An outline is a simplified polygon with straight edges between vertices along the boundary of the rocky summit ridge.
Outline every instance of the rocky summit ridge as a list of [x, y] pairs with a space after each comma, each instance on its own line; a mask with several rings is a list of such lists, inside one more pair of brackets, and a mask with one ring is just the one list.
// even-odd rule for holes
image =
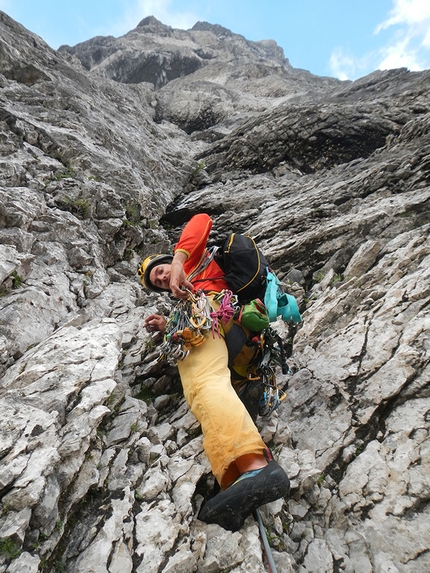
[[288, 395], [270, 419], [258, 418], [261, 433], [292, 480], [291, 496], [261, 509], [278, 573], [424, 573], [430, 570], [430, 439], [430, 318], [430, 71], [382, 70], [350, 83], [292, 68], [275, 41], [252, 42], [222, 27], [200, 22], [189, 31], [175, 30], [149, 16], [122, 38], [99, 37], [54, 51], [42, 40], [0, 11], [0, 573], [116, 573], [265, 572], [267, 567], [253, 517], [235, 534], [197, 520], [198, 507], [213, 484], [198, 424], [186, 408], [175, 366], [158, 360], [157, 341], [142, 329], [144, 316], [156, 310], [171, 312], [171, 298], [143, 292], [135, 272], [144, 255], [169, 250], [189, 216], [206, 211], [214, 218], [214, 242], [231, 230], [251, 232], [289, 291], [298, 298], [304, 321], [297, 330], [277, 323], [289, 350], [290, 374], [276, 376]]

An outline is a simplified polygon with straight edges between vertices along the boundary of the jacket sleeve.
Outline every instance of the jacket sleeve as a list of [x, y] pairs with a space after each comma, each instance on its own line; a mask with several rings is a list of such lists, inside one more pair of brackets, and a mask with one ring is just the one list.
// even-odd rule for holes
[[202, 213], [192, 217], [183, 230], [179, 240], [174, 249], [174, 252], [180, 251], [186, 254], [188, 259], [186, 265], [189, 269], [196, 266], [200, 261], [205, 251], [208, 239], [212, 226], [212, 221], [209, 215]]

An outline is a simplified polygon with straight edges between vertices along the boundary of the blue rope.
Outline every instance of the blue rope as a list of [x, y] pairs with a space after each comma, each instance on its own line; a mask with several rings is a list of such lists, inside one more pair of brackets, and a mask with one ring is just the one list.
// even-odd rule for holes
[[268, 541], [266, 532], [259, 513], [258, 509], [255, 509], [253, 513], [254, 517], [258, 523], [260, 534], [262, 540], [265, 553], [268, 561], [269, 573], [277, 573], [277, 572], [273, 557]]

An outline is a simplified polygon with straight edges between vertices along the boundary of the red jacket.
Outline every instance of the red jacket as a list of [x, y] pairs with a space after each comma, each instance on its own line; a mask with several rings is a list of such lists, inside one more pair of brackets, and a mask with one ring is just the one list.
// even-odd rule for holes
[[[199, 265], [206, 251], [206, 247], [210, 231], [212, 227], [212, 220], [208, 215], [202, 213], [192, 217], [183, 230], [179, 240], [174, 249], [174, 252], [180, 251], [187, 255], [187, 259], [184, 264], [185, 273], [189, 276]], [[214, 291], [219, 292], [224, 289], [228, 289], [228, 285], [223, 278], [224, 274], [222, 270], [213, 259], [204, 270], [191, 280], [196, 289], [201, 289], [205, 291]]]

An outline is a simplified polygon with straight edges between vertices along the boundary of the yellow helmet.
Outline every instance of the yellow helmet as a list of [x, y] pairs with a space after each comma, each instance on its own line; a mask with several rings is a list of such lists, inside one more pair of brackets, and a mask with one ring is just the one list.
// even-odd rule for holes
[[156, 266], [163, 264], [171, 264], [173, 257], [172, 255], [159, 254], [157, 255], [151, 255], [146, 258], [141, 264], [137, 271], [138, 276], [141, 278], [142, 285], [146, 288], [155, 292], [165, 292], [165, 289], [160, 288], [153, 285], [149, 278], [152, 269]]

